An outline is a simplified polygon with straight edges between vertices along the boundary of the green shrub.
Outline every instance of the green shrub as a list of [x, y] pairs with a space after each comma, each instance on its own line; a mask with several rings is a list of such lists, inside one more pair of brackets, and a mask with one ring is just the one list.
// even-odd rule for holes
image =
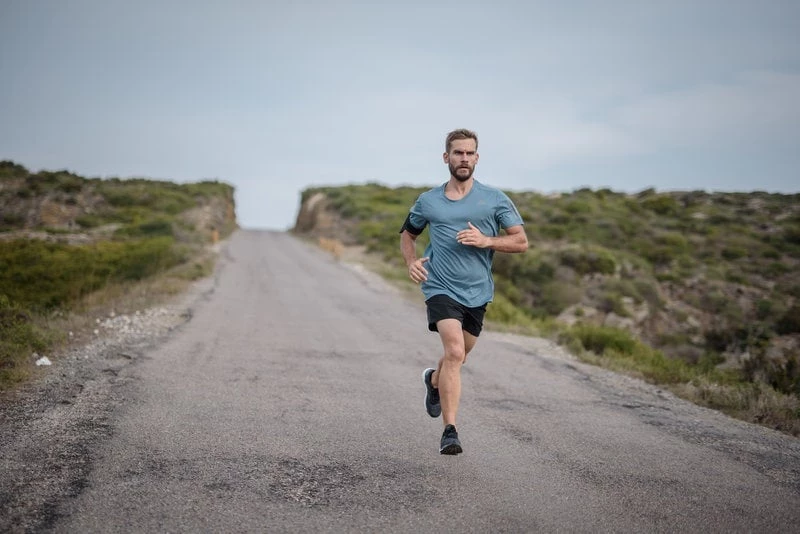
[[358, 226], [358, 231], [360, 240], [369, 243], [376, 240], [380, 240], [385, 235], [386, 231], [385, 225], [378, 221], [368, 220], [370, 221], [362, 221]]
[[501, 254], [495, 255], [494, 260], [493, 270], [496, 275], [503, 276], [513, 280], [522, 288], [529, 290], [553, 280], [555, 272], [555, 266], [548, 254], [535, 251], [531, 251], [525, 254]]
[[552, 281], [542, 285], [538, 298], [534, 298], [534, 309], [538, 315], [543, 315], [556, 316], [568, 307], [581, 302], [583, 292], [581, 288], [569, 283], [556, 281]]
[[75, 217], [75, 223], [82, 228], [89, 229], [98, 227], [106, 223], [106, 219], [103, 216], [95, 214], [85, 214]]
[[659, 194], [657, 195], [649, 196], [641, 202], [642, 207], [660, 215], [669, 215], [673, 216], [677, 215], [680, 209], [680, 206], [676, 199], [667, 194]]
[[2, 160], [0, 163], [0, 180], [9, 180], [21, 178], [25, 178], [29, 174], [27, 169], [23, 166], [9, 160]]
[[603, 274], [613, 274], [616, 269], [616, 262], [613, 255], [609, 251], [594, 247], [585, 247], [580, 249], [568, 249], [564, 250], [559, 253], [559, 259], [561, 264], [571, 268], [581, 275], [592, 274], [596, 273]]
[[175, 215], [192, 207], [195, 203], [195, 198], [178, 183], [134, 179], [125, 181], [115, 180], [108, 180], [98, 183], [97, 187], [99, 191], [110, 205], [116, 208], [142, 208], [144, 212], [149, 213], [157, 212], [163, 214]]
[[769, 385], [779, 392], [800, 396], [800, 359], [797, 354], [790, 355], [784, 359], [772, 359], [765, 356], [763, 350], [756, 353], [744, 362], [742, 371], [747, 379], [751, 382], [761, 381]]
[[645, 298], [640, 289], [644, 289], [648, 294], [652, 293], [652, 285], [643, 280], [636, 280], [616, 278], [608, 278], [602, 282], [602, 288], [607, 292], [613, 294], [617, 294], [623, 297], [630, 297], [637, 303], [643, 302]]
[[663, 308], [664, 303], [659, 293], [657, 285], [653, 281], [645, 279], [636, 279], [633, 283], [637, 294], [641, 296], [648, 304], [650, 308], [654, 310]]
[[782, 239], [784, 242], [796, 245], [800, 245], [800, 226], [792, 226], [784, 230], [782, 237]]
[[538, 227], [539, 231], [543, 237], [555, 240], [559, 240], [564, 238], [567, 234], [567, 230], [563, 226], [556, 224], [546, 224]]
[[760, 320], [764, 320], [774, 316], [776, 311], [780, 306], [780, 304], [768, 299], [759, 299], [755, 304], [755, 314], [756, 318]]
[[597, 308], [605, 313], [610, 313], [612, 312], [621, 317], [629, 317], [630, 314], [622, 302], [622, 295], [612, 290], [613, 291], [605, 290], [600, 296]]
[[27, 308], [41, 310], [67, 307], [81, 297], [106, 285], [111, 281], [140, 280], [184, 261], [185, 257], [173, 247], [173, 238], [159, 237], [125, 242], [102, 242], [94, 244], [77, 246], [31, 240], [0, 241], [0, 285], [9, 299]]
[[779, 335], [787, 335], [800, 333], [800, 305], [795, 304], [779, 319], [776, 325], [776, 330]]
[[766, 267], [764, 274], [770, 278], [776, 278], [788, 273], [792, 272], [793, 268], [782, 262], [770, 262]]
[[[595, 362], [598, 358], [612, 369], [636, 372], [649, 381], [659, 383], [672, 384], [686, 382], [696, 376], [699, 372], [683, 361], [667, 358], [663, 353], [640, 342], [626, 331], [614, 328], [582, 324], [577, 324], [561, 334], [560, 341], [574, 348], [578, 348], [582, 358], [590, 362]], [[589, 351], [596, 356], [582, 354], [580, 351]]]
[[590, 213], [593, 211], [590, 203], [586, 201], [582, 200], [571, 200], [566, 203], [564, 207], [565, 211], [571, 215], [586, 214]]
[[611, 350], [624, 354], [632, 354], [640, 344], [627, 331], [614, 328], [583, 324], [579, 324], [572, 327], [569, 331], [570, 336], [576, 338], [584, 349], [599, 355], [603, 355], [607, 350]]
[[25, 379], [29, 373], [31, 366], [29, 358], [33, 352], [43, 353], [60, 338], [59, 334], [52, 330], [45, 329], [36, 325], [29, 311], [14, 303], [6, 295], [0, 294], [0, 391]]
[[723, 258], [729, 261], [733, 261], [747, 256], [749, 252], [745, 249], [740, 247], [724, 247], [721, 252]]
[[171, 221], [162, 218], [158, 218], [137, 224], [130, 225], [120, 228], [115, 232], [115, 236], [136, 237], [140, 238], [147, 237], [157, 237], [161, 236], [174, 237], [174, 232], [173, 225]]
[[494, 275], [495, 289], [495, 294], [502, 296], [516, 306], [523, 304], [523, 291], [509, 279], [504, 276], [498, 275]]
[[525, 313], [522, 309], [518, 307], [502, 293], [496, 293], [493, 301], [487, 307], [486, 320], [509, 325], [526, 325], [531, 323], [531, 319]]

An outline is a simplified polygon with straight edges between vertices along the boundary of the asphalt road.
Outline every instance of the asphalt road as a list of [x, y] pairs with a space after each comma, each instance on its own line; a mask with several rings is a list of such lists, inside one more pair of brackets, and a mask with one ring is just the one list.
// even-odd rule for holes
[[192, 319], [131, 367], [128, 397], [113, 414], [107, 439], [98, 441], [84, 485], [58, 501], [58, 513], [47, 529], [59, 532], [798, 532], [800, 528], [800, 441], [684, 402], [652, 386], [578, 363], [543, 340], [486, 332], [464, 366], [459, 431], [465, 452], [455, 458], [437, 454], [442, 421], [429, 418], [424, 411], [421, 371], [439, 358], [439, 336], [427, 332], [421, 299], [409, 300], [370, 273], [338, 261], [323, 251], [283, 233], [240, 231], [227, 243], [213, 289], [194, 306]]

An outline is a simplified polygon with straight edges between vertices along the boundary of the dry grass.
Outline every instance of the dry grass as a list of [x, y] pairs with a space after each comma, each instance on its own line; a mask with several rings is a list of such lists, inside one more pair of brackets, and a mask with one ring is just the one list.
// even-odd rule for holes
[[342, 258], [345, 250], [345, 247], [341, 241], [337, 239], [333, 239], [322, 237], [318, 238], [318, 245], [324, 250], [328, 252], [332, 255], [338, 260]]
[[678, 396], [699, 405], [719, 410], [735, 418], [764, 426], [795, 436], [800, 438], [800, 399], [794, 396], [781, 393], [766, 385], [759, 383], [737, 384], [720, 384], [701, 379], [683, 384], [674, 384], [667, 387]]

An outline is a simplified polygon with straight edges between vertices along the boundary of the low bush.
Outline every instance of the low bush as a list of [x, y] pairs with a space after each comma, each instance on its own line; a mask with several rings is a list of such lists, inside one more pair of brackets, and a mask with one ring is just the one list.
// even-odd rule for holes
[[632, 337], [630, 333], [621, 329], [582, 324], [578, 324], [570, 329], [566, 335], [576, 338], [580, 343], [584, 350], [591, 351], [598, 355], [602, 355], [609, 349], [621, 354], [632, 354], [641, 345], [638, 341]]
[[487, 307], [486, 320], [508, 325], [524, 326], [532, 323], [531, 318], [520, 308], [516, 306], [507, 298], [501, 294], [497, 294], [494, 299]]
[[556, 316], [570, 306], [580, 303], [583, 295], [583, 290], [579, 287], [571, 283], [553, 280], [542, 285], [535, 294], [536, 295], [533, 299], [532, 309], [537, 317], [550, 316]]
[[115, 232], [115, 236], [120, 237], [138, 237], [136, 238], [164, 236], [173, 237], [174, 233], [173, 223], [169, 220], [162, 218], [156, 218], [137, 224], [127, 225], [119, 229]]
[[670, 384], [685, 382], [699, 375], [699, 370], [683, 361], [668, 358], [661, 352], [652, 348], [636, 339], [628, 332], [620, 329], [593, 325], [578, 324], [562, 332], [560, 341], [569, 346], [579, 348], [579, 357], [592, 363], [599, 363], [611, 369], [635, 373], [647, 380], [655, 383]]
[[32, 240], [0, 241], [0, 286], [9, 299], [26, 308], [34, 310], [46, 310], [69, 306], [83, 296], [113, 281], [139, 280], [185, 261], [183, 256], [174, 246], [174, 241], [168, 236], [127, 242], [104, 242], [78, 246]]
[[777, 333], [781, 335], [786, 335], [800, 333], [800, 305], [795, 304], [778, 320], [775, 328]]
[[616, 262], [612, 253], [598, 247], [585, 247], [581, 248], [571, 248], [563, 250], [559, 253], [559, 259], [561, 264], [571, 268], [581, 275], [592, 274], [613, 274], [616, 269]]
[[5, 295], [0, 294], [0, 391], [8, 386], [23, 381], [28, 375], [32, 366], [31, 355], [35, 352], [43, 352], [60, 338], [60, 334], [52, 330], [37, 326], [30, 312], [12, 301]]

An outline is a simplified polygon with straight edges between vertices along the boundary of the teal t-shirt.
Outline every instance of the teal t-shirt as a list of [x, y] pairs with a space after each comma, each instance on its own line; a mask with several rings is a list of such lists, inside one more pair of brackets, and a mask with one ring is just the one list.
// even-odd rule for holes
[[458, 200], [448, 199], [445, 194], [446, 183], [420, 195], [411, 209], [407, 223], [419, 234], [429, 225], [430, 243], [423, 254], [430, 260], [424, 265], [428, 272], [428, 280], [422, 283], [421, 288], [426, 300], [437, 294], [444, 294], [468, 307], [481, 306], [493, 300], [494, 286], [491, 269], [494, 250], [482, 249], [458, 243], [456, 236], [459, 231], [467, 229], [469, 221], [485, 235], [493, 237], [498, 235], [500, 229], [523, 224], [522, 219], [513, 203], [504, 192], [496, 188], [485, 185], [473, 179], [473, 186], [466, 196]]

